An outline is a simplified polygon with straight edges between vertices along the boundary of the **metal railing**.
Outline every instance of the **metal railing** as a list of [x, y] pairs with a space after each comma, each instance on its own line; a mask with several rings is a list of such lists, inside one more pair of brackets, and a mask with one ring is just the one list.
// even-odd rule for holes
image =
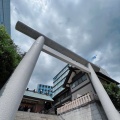
[[57, 108], [57, 113], [58, 115], [68, 111], [70, 110], [78, 107], [91, 101], [92, 101], [91, 97], [92, 96], [88, 93], [84, 95], [68, 103], [66, 103], [66, 104], [59, 108]]

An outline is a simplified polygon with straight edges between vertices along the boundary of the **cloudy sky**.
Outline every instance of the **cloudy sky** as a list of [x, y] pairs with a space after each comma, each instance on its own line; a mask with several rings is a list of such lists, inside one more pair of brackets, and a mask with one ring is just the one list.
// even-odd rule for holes
[[[29, 26], [40, 32], [50, 38], [62, 45], [66, 47], [88, 60], [104, 68], [112, 78], [120, 82], [120, 0], [18, 0], [11, 0], [11, 20], [12, 38], [16, 44], [20, 47], [21, 51], [27, 52], [31, 46], [33, 44], [34, 40], [30, 38], [15, 30], [15, 25], [18, 20], [23, 22]], [[31, 78], [28, 87], [31, 89], [36, 89], [38, 83], [52, 85], [52, 79], [66, 64], [57, 59], [50, 56], [42, 52], [40, 56]]]

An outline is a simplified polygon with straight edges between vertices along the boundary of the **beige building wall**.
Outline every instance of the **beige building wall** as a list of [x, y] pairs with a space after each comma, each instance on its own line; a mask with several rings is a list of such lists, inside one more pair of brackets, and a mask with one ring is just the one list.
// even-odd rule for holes
[[85, 74], [87, 78], [87, 80], [86, 80], [74, 88], [71, 88], [72, 96], [72, 100], [76, 99], [76, 98], [81, 96], [89, 92], [91, 96], [92, 100], [93, 98], [94, 100], [95, 92], [91, 83], [87, 74]]

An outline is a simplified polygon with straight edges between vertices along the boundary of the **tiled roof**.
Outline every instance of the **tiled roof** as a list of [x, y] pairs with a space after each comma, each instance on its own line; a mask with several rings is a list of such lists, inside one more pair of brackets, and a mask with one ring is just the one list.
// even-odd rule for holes
[[25, 91], [24, 96], [33, 97], [34, 98], [46, 100], [51, 101], [53, 101], [53, 99], [49, 96], [42, 94], [37, 93], [29, 91]]

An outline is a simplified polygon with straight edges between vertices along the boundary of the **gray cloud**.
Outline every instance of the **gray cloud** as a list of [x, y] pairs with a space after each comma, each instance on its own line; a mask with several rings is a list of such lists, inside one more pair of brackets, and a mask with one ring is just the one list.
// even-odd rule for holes
[[[38, 0], [22, 0], [20, 1], [12, 0], [11, 5], [11, 11], [12, 15], [11, 19], [12, 29], [12, 38], [14, 39], [15, 43], [19, 45], [22, 50], [27, 51], [30, 47], [34, 41], [28, 37], [18, 32], [14, 29], [15, 23], [19, 20], [30, 26], [49, 37], [64, 46], [72, 50], [83, 57], [106, 69], [110, 76], [120, 82], [120, 39], [120, 12], [119, 14], [120, 8], [120, 0], [90, 0], [92, 1], [86, 0], [87, 1], [81, 0], [65, 0], [67, 1], [59, 0], [44, 0], [46, 1]], [[28, 86], [33, 89], [39, 83], [52, 84], [52, 79], [66, 64], [44, 53], [42, 53], [38, 61]], [[90, 59], [95, 55], [97, 56], [95, 60]]]

